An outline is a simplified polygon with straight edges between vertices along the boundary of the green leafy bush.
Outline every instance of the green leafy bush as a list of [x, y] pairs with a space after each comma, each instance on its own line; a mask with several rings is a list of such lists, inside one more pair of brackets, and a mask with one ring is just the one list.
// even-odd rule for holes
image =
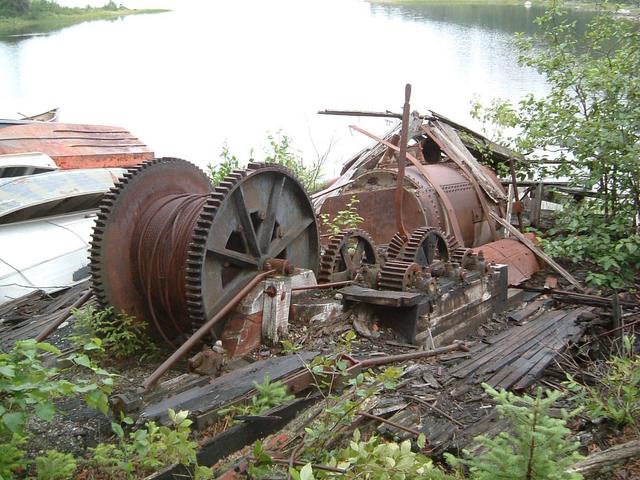
[[[321, 179], [321, 170], [326, 158], [326, 154], [308, 166], [299, 153], [294, 147], [291, 138], [279, 131], [274, 134], [268, 132], [267, 137], [268, 145], [265, 151], [265, 162], [284, 166], [293, 172], [308, 191], [313, 192], [319, 188]], [[230, 151], [226, 142], [222, 148], [220, 155], [220, 162], [216, 165], [210, 164], [206, 166], [213, 185], [217, 185], [230, 173], [236, 169], [245, 167], [248, 162], [242, 161]], [[249, 161], [253, 161], [253, 148], [249, 156]]]
[[128, 358], [134, 356], [146, 357], [155, 353], [157, 348], [155, 344], [147, 334], [147, 323], [136, 319], [124, 313], [114, 315], [112, 308], [99, 310], [92, 306], [87, 306], [82, 309], [72, 311], [75, 319], [71, 340], [76, 345], [85, 345], [91, 338], [100, 337], [105, 351], [116, 358]]
[[555, 227], [548, 230], [542, 240], [546, 252], [553, 257], [565, 258], [575, 264], [588, 265], [592, 270], [587, 274], [586, 281], [593, 286], [617, 289], [633, 286], [635, 274], [640, 270], [640, 235], [630, 233], [632, 229], [628, 215], [622, 215], [612, 218], [610, 222], [605, 222], [600, 208], [595, 203], [568, 204], [557, 217]]
[[272, 382], [267, 374], [263, 379], [262, 383], [252, 382], [258, 393], [252, 396], [248, 403], [244, 404], [236, 404], [218, 411], [222, 415], [227, 415], [231, 417], [238, 415], [258, 415], [295, 398], [295, 397], [288, 392], [288, 387], [279, 381]]
[[221, 154], [219, 155], [220, 161], [217, 165], [209, 164], [207, 166], [209, 176], [214, 187], [218, 185], [226, 176], [236, 169], [241, 168], [240, 160], [234, 155], [230, 151], [226, 142], [222, 146]]
[[[112, 428], [119, 441], [116, 445], [103, 443], [92, 449], [93, 457], [88, 461], [89, 466], [109, 475], [109, 478], [117, 480], [126, 479], [138, 479], [155, 472], [164, 467], [177, 463], [193, 467], [195, 472], [195, 478], [203, 479], [212, 477], [211, 469], [197, 465], [196, 453], [197, 443], [189, 439], [191, 421], [187, 417], [189, 412], [185, 411], [176, 412], [170, 409], [168, 413], [172, 424], [170, 427], [159, 426], [154, 422], [149, 422], [142, 428], [127, 434], [118, 423], [112, 423]], [[131, 424], [133, 420], [125, 418], [125, 423]]]
[[555, 165], [545, 164], [540, 168], [521, 169], [521, 173], [538, 170], [541, 176], [568, 177], [574, 187], [596, 192], [596, 199], [578, 213], [570, 209], [558, 219], [566, 226], [566, 238], [555, 241], [550, 245], [552, 254], [569, 256], [577, 261], [590, 258], [602, 268], [587, 279], [593, 285], [617, 288], [628, 285], [633, 270], [637, 269], [639, 240], [636, 221], [640, 216], [640, 82], [637, 75], [640, 70], [640, 31], [634, 23], [616, 18], [616, 8], [603, 1], [596, 4], [597, 11], [584, 32], [580, 32], [575, 23], [567, 19], [567, 10], [561, 1], [553, 1], [542, 16], [536, 19], [540, 31], [532, 38], [520, 35], [517, 40], [520, 64], [535, 69], [546, 77], [550, 91], [545, 97], [526, 96], [516, 105], [497, 99], [486, 109], [476, 104], [472, 113], [486, 124], [496, 125], [499, 140], [508, 140], [511, 147], [531, 159], [558, 161]]
[[267, 137], [269, 145], [266, 151], [265, 162], [281, 165], [293, 171], [309, 193], [318, 190], [321, 177], [321, 169], [326, 156], [321, 158], [309, 165], [306, 164], [298, 151], [294, 149], [291, 138], [279, 131], [274, 134], [269, 133]]
[[18, 341], [10, 352], [0, 354], [0, 442], [3, 446], [3, 453], [0, 457], [0, 478], [10, 479], [16, 469], [26, 467], [23, 447], [29, 435], [26, 429], [27, 420], [34, 415], [45, 421], [51, 421], [57, 411], [54, 401], [62, 397], [82, 396], [88, 405], [104, 413], [108, 411], [108, 395], [112, 391], [114, 376], [100, 367], [91, 360], [86, 352], [102, 348], [98, 339], [84, 346], [84, 350], [67, 357], [73, 368], [80, 369], [80, 373], [88, 374], [84, 379], [76, 376], [73, 382], [60, 377], [63, 370], [45, 366], [40, 354], [47, 353], [60, 357], [61, 351], [48, 343], [39, 343], [34, 340]]
[[[433, 464], [432, 460], [421, 454], [412, 452], [411, 442], [407, 440], [399, 444], [395, 442], [385, 442], [378, 435], [373, 435], [366, 441], [361, 438], [360, 432], [356, 429], [348, 446], [333, 452], [326, 460], [326, 466], [347, 470], [345, 474], [341, 474], [339, 478], [350, 479], [368, 479], [372, 480], [401, 479], [442, 480], [455, 478], [446, 474]], [[291, 477], [295, 480], [306, 480], [326, 478], [335, 478], [335, 473], [319, 470], [314, 470], [310, 463], [299, 469], [290, 469]], [[425, 448], [425, 438], [422, 434], [417, 441], [419, 448]]]
[[583, 406], [591, 418], [608, 418], [620, 426], [630, 425], [636, 427], [640, 424], [640, 357], [633, 352], [634, 337], [624, 336], [621, 355], [613, 356], [607, 361], [601, 374], [597, 376], [598, 383], [594, 386], [583, 385], [570, 376], [566, 386], [576, 395], [575, 400]]
[[566, 421], [571, 415], [563, 411], [562, 418], [552, 418], [549, 413], [555, 402], [563, 395], [559, 391], [538, 390], [534, 398], [527, 395], [519, 396], [507, 391], [497, 391], [485, 384], [484, 388], [498, 404], [496, 408], [502, 417], [508, 419], [510, 426], [508, 430], [500, 433], [494, 438], [480, 436], [476, 440], [482, 448], [480, 453], [464, 452], [465, 458], [461, 460], [445, 453], [447, 461], [455, 467], [465, 465], [469, 467], [471, 480], [575, 480], [583, 478], [580, 474], [568, 472], [569, 468], [582, 457], [577, 453], [577, 443], [569, 440], [570, 431], [566, 426]]

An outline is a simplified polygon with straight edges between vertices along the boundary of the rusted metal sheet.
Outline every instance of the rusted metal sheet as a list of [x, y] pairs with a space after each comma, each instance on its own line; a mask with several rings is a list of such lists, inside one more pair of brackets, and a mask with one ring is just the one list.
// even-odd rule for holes
[[[508, 279], [509, 285], [517, 285], [532, 277], [532, 275], [540, 270], [540, 266], [535, 255], [531, 251], [530, 249], [516, 239], [508, 238], [485, 244], [474, 249], [475, 253], [483, 252], [486, 261], [495, 263], [508, 265]], [[532, 240], [535, 241], [535, 236], [532, 234], [527, 234]]]
[[77, 124], [35, 122], [27, 124], [11, 126], [0, 129], [0, 154], [10, 154], [28, 152], [41, 152], [50, 156], [61, 169], [109, 167], [130, 167], [154, 158], [153, 152], [142, 142], [128, 131], [120, 127]]
[[103, 196], [127, 170], [113, 168], [111, 169], [93, 169], [66, 171], [61, 170], [26, 176], [4, 178], [0, 179], [0, 224], [5, 224], [20, 221], [93, 209], [97, 208]]

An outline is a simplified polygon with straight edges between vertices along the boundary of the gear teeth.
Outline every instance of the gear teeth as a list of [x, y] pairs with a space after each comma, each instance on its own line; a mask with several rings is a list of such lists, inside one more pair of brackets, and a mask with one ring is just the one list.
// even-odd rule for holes
[[189, 247], [185, 281], [190, 303], [188, 310], [190, 319], [195, 330], [209, 319], [205, 317], [210, 314], [204, 304], [204, 297], [202, 289], [202, 277], [204, 261], [206, 253], [205, 245], [209, 235], [218, 210], [222, 204], [229, 196], [232, 190], [243, 180], [254, 173], [264, 168], [275, 168], [296, 179], [295, 174], [289, 169], [281, 166], [267, 163], [252, 162], [244, 169], [233, 170], [215, 187], [206, 202], [197, 221], [198, 228], [194, 230]]
[[399, 291], [404, 291], [411, 287], [414, 275], [422, 270], [417, 263], [394, 260], [386, 262], [380, 271], [380, 278], [378, 282], [378, 288]]
[[[429, 236], [435, 235], [441, 238], [444, 243], [446, 251], [440, 253], [444, 253], [448, 259], [452, 251], [448, 237], [435, 227], [425, 226], [418, 228], [412, 232], [402, 250], [396, 259], [406, 262], [417, 262], [418, 258], [418, 253], [422, 246]], [[425, 267], [429, 265], [421, 265]]]
[[91, 290], [98, 303], [102, 308], [106, 308], [110, 306], [103, 278], [104, 269], [102, 255], [105, 229], [113, 211], [122, 193], [129, 185], [134, 177], [151, 166], [156, 164], [177, 161], [183, 162], [183, 160], [171, 157], [166, 157], [146, 161], [134, 167], [129, 168], [114, 184], [103, 196], [99, 209], [92, 234], [92, 238], [89, 249], [89, 269], [91, 273]]
[[469, 255], [473, 249], [461, 247], [463, 248], [457, 248], [452, 252], [451, 257], [451, 261], [458, 263], [462, 268], [466, 268], [467, 264], [467, 260]]
[[406, 241], [400, 233], [396, 233], [392, 239], [389, 243], [387, 248], [386, 255], [387, 260], [393, 260], [397, 258], [400, 254], [405, 245]]
[[[320, 260], [320, 267], [317, 279], [318, 283], [329, 283], [335, 280], [333, 276], [340, 260], [340, 250], [350, 239], [357, 238], [367, 243], [366, 250], [372, 253], [374, 262], [373, 265], [378, 265], [379, 261], [376, 248], [372, 238], [366, 231], [358, 229], [346, 229], [331, 237], [325, 250]], [[355, 276], [356, 272], [351, 272], [351, 276]]]

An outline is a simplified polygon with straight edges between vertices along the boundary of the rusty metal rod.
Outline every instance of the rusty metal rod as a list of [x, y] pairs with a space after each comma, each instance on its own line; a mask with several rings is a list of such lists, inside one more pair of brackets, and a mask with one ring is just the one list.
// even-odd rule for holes
[[89, 300], [92, 295], [92, 291], [89, 289], [75, 302], [71, 306], [67, 308], [65, 312], [60, 315], [60, 317], [51, 323], [41, 332], [40, 332], [36, 338], [36, 341], [40, 342], [45, 339], [72, 315], [72, 310], [77, 309]]
[[[534, 287], [519, 285], [512, 287], [522, 290], [541, 293], [554, 295], [571, 296], [578, 298], [611, 304], [611, 298], [571, 291], [553, 289], [542, 287]], [[624, 306], [631, 306], [640, 307], [640, 303], [625, 301], [621, 301], [620, 304]]]
[[213, 326], [227, 314], [257, 285], [264, 279], [277, 271], [273, 269], [258, 274], [246, 285], [219, 311], [204, 324], [190, 337], [166, 360], [148, 377], [143, 386], [145, 392], [150, 390], [157, 382], [165, 372], [173, 366], [197, 344], [202, 338], [208, 334]]
[[304, 286], [292, 288], [292, 291], [303, 291], [308, 290], [325, 289], [349, 285], [355, 283], [353, 280], [348, 280], [346, 281], [330, 282], [328, 283], [313, 285]]
[[402, 238], [406, 239], [408, 235], [403, 222], [403, 204], [404, 188], [405, 167], [407, 152], [410, 107], [409, 102], [411, 94], [411, 85], [406, 83], [405, 90], [405, 99], [403, 107], [402, 124], [401, 128], [399, 149], [398, 158], [397, 185], [395, 195], [395, 206], [396, 228]]
[[518, 210], [516, 213], [518, 221], [518, 227], [521, 233], [524, 233], [524, 228], [523, 224], [521, 207], [519, 198], [517, 178], [515, 168], [515, 162], [513, 157], [510, 157], [509, 159], [511, 179], [513, 187], [514, 200], [514, 204], [518, 205]]
[[622, 330], [628, 327], [634, 326], [640, 323], [640, 319], [635, 321], [631, 322], [620, 326], [605, 332], [601, 334], [602, 336], [610, 334], [620, 330]]
[[451, 345], [437, 348], [432, 350], [408, 353], [375, 358], [371, 358], [359, 361], [359, 365], [363, 368], [407, 361], [410, 360], [426, 358], [458, 350], [469, 351], [469, 349], [464, 342], [456, 341]]
[[409, 427], [404, 426], [398, 423], [370, 413], [362, 411], [359, 411], [358, 414], [359, 415], [384, 423], [414, 435], [418, 436], [422, 433], [418, 431]]

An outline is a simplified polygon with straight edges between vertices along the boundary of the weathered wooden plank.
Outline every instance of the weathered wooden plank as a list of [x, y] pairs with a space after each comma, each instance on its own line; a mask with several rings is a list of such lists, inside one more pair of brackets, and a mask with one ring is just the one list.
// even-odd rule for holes
[[502, 368], [518, 357], [520, 357], [532, 348], [539, 344], [541, 340], [554, 335], [557, 330], [557, 323], [562, 321], [562, 319], [567, 315], [566, 312], [551, 318], [547, 323], [547, 328], [541, 329], [537, 334], [532, 336], [525, 342], [518, 344], [509, 354], [497, 359], [493, 362], [487, 364], [478, 372], [481, 374], [492, 373]]
[[495, 388], [500, 388], [507, 389], [521, 378], [534, 367], [539, 358], [545, 355], [557, 346], [564, 344], [564, 334], [567, 332], [563, 325], [555, 325], [542, 336], [537, 337], [532, 344], [530, 348], [517, 357], [510, 364], [506, 364], [496, 370], [495, 375], [486, 381], [487, 383]]
[[190, 389], [179, 394], [147, 406], [140, 416], [139, 421], [157, 420], [166, 421], [168, 409], [181, 410], [188, 410], [192, 416], [198, 416], [210, 411], [218, 409], [251, 392], [254, 388], [254, 382], [262, 382], [267, 375], [272, 381], [280, 379], [303, 367], [305, 362], [309, 361], [316, 356], [318, 352], [298, 352], [298, 354], [280, 357], [276, 357], [256, 362], [233, 371], [213, 380], [210, 384]]
[[[285, 427], [299, 412], [308, 407], [318, 400], [319, 396], [302, 398], [274, 408], [263, 414], [264, 420], [236, 425], [206, 441], [199, 449], [197, 453], [198, 465], [210, 467], [231, 454], [276, 431]], [[175, 464], [151, 476], [145, 480], [182, 480], [186, 478], [192, 478], [193, 474], [188, 468], [182, 465]], [[265, 419], [272, 416], [272, 421]]]
[[355, 285], [350, 285], [339, 290], [345, 300], [362, 302], [379, 305], [393, 307], [409, 307], [417, 305], [426, 298], [426, 295], [420, 293], [414, 292], [386, 291], [360, 287]]
[[579, 336], [582, 336], [586, 327], [579, 325], [574, 325], [567, 329], [566, 335], [563, 342], [560, 343], [553, 348], [548, 348], [546, 354], [537, 356], [539, 357], [531, 360], [536, 362], [531, 368], [512, 388], [516, 390], [521, 390], [526, 388], [538, 379], [542, 373], [553, 361], [560, 354], [568, 347], [579, 331]]
[[550, 307], [553, 303], [553, 299], [539, 299], [533, 301], [529, 303], [523, 308], [514, 312], [510, 313], [507, 318], [512, 321], [517, 322], [521, 322], [527, 319], [540, 310], [540, 309]]
[[540, 318], [521, 327], [513, 327], [508, 330], [512, 333], [510, 338], [499, 343], [497, 347], [492, 344], [467, 361], [455, 368], [451, 373], [454, 377], [463, 378], [495, 358], [503, 358], [511, 353], [525, 342], [530, 340], [540, 331], [547, 329], [555, 320], [557, 312], [545, 312]]

